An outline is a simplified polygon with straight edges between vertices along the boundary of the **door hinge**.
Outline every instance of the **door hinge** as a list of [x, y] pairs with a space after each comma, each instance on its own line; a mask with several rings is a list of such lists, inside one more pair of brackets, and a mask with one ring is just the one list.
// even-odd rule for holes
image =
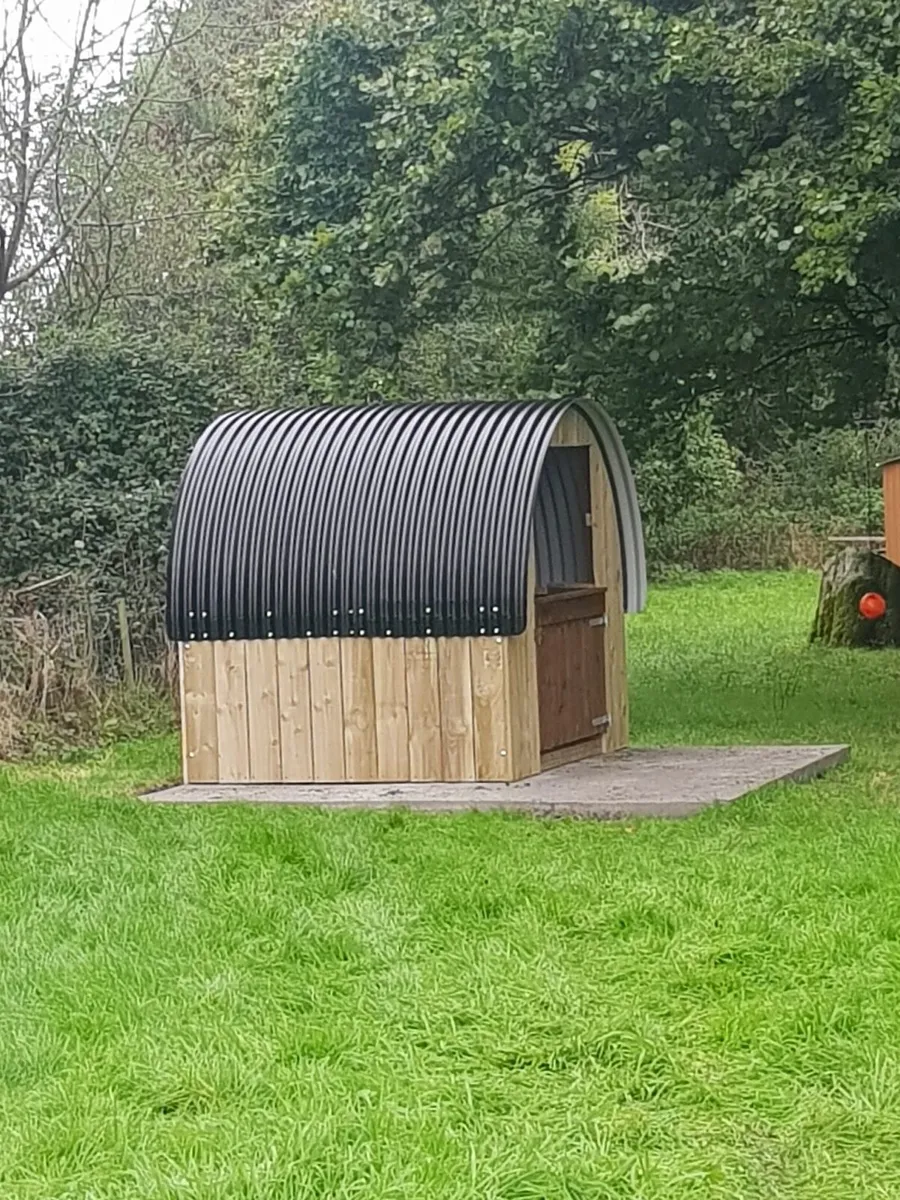
[[589, 620], [589, 627], [604, 627], [608, 626], [608, 617], [604, 615]]
[[591, 723], [594, 728], [603, 729], [610, 727], [611, 721], [610, 716], [607, 714], [599, 717], [593, 718]]

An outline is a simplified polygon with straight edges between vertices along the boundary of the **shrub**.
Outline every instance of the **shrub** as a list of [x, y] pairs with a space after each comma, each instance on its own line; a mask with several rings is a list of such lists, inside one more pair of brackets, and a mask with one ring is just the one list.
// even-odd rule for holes
[[144, 578], [158, 572], [164, 560], [172, 498], [190, 445], [216, 409], [216, 380], [190, 362], [174, 360], [148, 344], [82, 335], [41, 344], [0, 361], [0, 418], [8, 434], [0, 446], [0, 507], [4, 514], [4, 536], [0, 544], [0, 580], [20, 580], [71, 570], [107, 579], [118, 586], [138, 573]]
[[686, 438], [686, 455], [667, 464], [657, 455], [639, 463], [636, 471], [644, 515], [650, 574], [657, 577], [675, 570], [742, 569], [776, 569], [820, 566], [829, 551], [829, 537], [861, 535], [881, 531], [884, 511], [877, 462], [900, 452], [900, 423], [893, 422], [868, 432], [857, 429], [828, 430], [785, 441], [775, 452], [760, 460], [734, 455], [732, 473], [723, 470], [718, 456], [725, 454], [714, 432]]

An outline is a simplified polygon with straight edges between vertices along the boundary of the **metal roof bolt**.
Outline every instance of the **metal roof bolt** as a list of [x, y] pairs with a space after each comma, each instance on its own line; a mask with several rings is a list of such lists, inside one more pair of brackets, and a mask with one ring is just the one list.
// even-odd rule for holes
[[306, 635], [308, 639], [310, 637], [312, 636], [312, 632], [310, 631], [306, 631]]
[[194, 618], [195, 614], [194, 610], [190, 610], [188, 616], [189, 614], [189, 618]]
[[203, 618], [207, 618], [208, 617], [208, 613], [205, 611], [204, 610], [201, 614], [202, 619]]
[[233, 638], [236, 636], [235, 635], [234, 631], [230, 631], [229, 634], [229, 638]]
[[486, 633], [486, 629], [481, 627], [479, 631], [481, 635], [484, 635]]
[[432, 632], [431, 628], [426, 628], [425, 632], [426, 636], [430, 636]]
[[485, 606], [481, 605], [483, 606], [479, 606], [479, 612], [484, 612], [485, 610]]
[[365, 636], [365, 631], [364, 629], [360, 629], [359, 632], [359, 636]]
[[274, 633], [271, 631], [267, 634], [268, 638], [272, 638], [274, 637]]
[[271, 618], [273, 614], [271, 610], [267, 610], [266, 615], [267, 617]]
[[209, 633], [205, 631], [203, 635], [204, 639], [208, 639], [209, 637]]
[[334, 609], [332, 612], [333, 617], [338, 615], [338, 609]]
[[385, 636], [389, 637], [392, 636], [392, 631], [388, 628], [385, 632]]
[[357, 611], [359, 615], [361, 615], [365, 612], [364, 608], [359, 608]]
[[333, 630], [333, 635], [331, 635], [335, 637], [339, 636], [339, 631], [337, 630]]

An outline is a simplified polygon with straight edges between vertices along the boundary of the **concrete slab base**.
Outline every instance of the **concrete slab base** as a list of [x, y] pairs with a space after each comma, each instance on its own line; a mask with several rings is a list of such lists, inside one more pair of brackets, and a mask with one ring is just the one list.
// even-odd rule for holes
[[370, 809], [400, 807], [431, 812], [504, 809], [542, 816], [572, 816], [609, 819], [641, 816], [684, 817], [711, 805], [727, 803], [774, 782], [808, 780], [847, 760], [850, 751], [846, 745], [814, 746], [683, 747], [663, 749], [634, 749], [572, 763], [517, 783], [294, 784], [197, 784], [177, 786], [146, 795], [148, 801], [163, 803], [221, 803], [242, 802]]

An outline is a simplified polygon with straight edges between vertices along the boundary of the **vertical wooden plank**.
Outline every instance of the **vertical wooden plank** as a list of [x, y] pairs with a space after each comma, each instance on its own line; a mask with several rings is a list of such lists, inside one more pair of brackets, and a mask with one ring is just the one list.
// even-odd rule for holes
[[301, 639], [279, 639], [276, 644], [280, 721], [282, 777], [285, 782], [307, 782], [314, 779], [308, 641]]
[[308, 641], [308, 656], [314, 779], [322, 782], [341, 781], [345, 779], [343, 712], [340, 640], [335, 638], [315, 638]]
[[409, 781], [410, 775], [409, 733], [405, 643], [403, 638], [378, 638], [372, 640], [377, 760], [377, 777], [383, 781]]
[[407, 695], [408, 701], [408, 734], [410, 778], [415, 781], [440, 781], [443, 777], [441, 731], [441, 714], [437, 639], [405, 639]]
[[218, 757], [218, 777], [220, 782], [244, 782], [250, 780], [249, 738], [245, 654], [244, 641], [230, 640], [214, 643]]
[[613, 495], [599, 447], [591, 444], [591, 490], [593, 546], [595, 583], [606, 588], [607, 631], [605, 640], [606, 684], [605, 692], [610, 718], [610, 725], [603, 742], [603, 751], [611, 751], [628, 746], [628, 688], [626, 660], [622, 565], [618, 526]]
[[532, 546], [527, 582], [527, 613], [526, 628], [523, 634], [509, 639], [508, 648], [507, 704], [510, 724], [510, 779], [516, 780], [528, 777], [540, 771], [540, 739], [535, 617], [535, 597], [536, 575], [535, 552]]
[[471, 664], [469, 638], [439, 638], [438, 643], [438, 663], [442, 752], [442, 778], [448, 781], [470, 781], [476, 779]]
[[507, 647], [507, 706], [509, 723], [510, 751], [509, 779], [524, 779], [540, 771], [539, 710], [535, 632], [530, 624], [525, 633], [509, 639]]
[[885, 557], [896, 566], [900, 566], [900, 461], [890, 461], [883, 466], [884, 523], [885, 541]]
[[509, 715], [506, 701], [509, 693], [507, 655], [508, 639], [497, 637], [471, 638], [471, 658], [474, 736], [476, 777], [480, 780], [509, 780], [511, 768]]
[[191, 642], [180, 647], [183, 779], [186, 783], [218, 782], [218, 749], [214, 642]]
[[378, 779], [377, 745], [376, 740], [374, 674], [372, 640], [362, 637], [340, 639], [343, 704], [344, 744], [346, 779], [352, 781], [372, 781]]
[[[190, 689], [191, 703], [195, 711], [188, 712], [188, 696], [185, 657], [189, 644], [177, 644], [179, 688], [179, 712], [180, 720], [182, 781], [186, 783], [190, 782], [190, 760], [196, 756], [196, 745], [189, 747], [189, 738], [196, 736], [194, 730], [194, 725], [199, 714], [198, 707], [202, 700], [199, 691], [198, 681], [192, 677], [190, 681]], [[189, 670], [193, 670], [194, 664], [192, 660]], [[193, 748], [194, 754], [190, 753]]]
[[253, 639], [245, 643], [249, 745], [250, 781], [262, 783], [278, 782], [282, 780], [277, 659], [277, 646], [273, 639]]
[[541, 748], [544, 752], [575, 741], [580, 736], [584, 736], [584, 731], [578, 727], [580, 714], [576, 713], [577, 689], [581, 683], [581, 672], [573, 676], [573, 666], [577, 671], [578, 661], [571, 660], [571, 640], [566, 636], [571, 626], [564, 623], [540, 625], [537, 631], [540, 714]]

